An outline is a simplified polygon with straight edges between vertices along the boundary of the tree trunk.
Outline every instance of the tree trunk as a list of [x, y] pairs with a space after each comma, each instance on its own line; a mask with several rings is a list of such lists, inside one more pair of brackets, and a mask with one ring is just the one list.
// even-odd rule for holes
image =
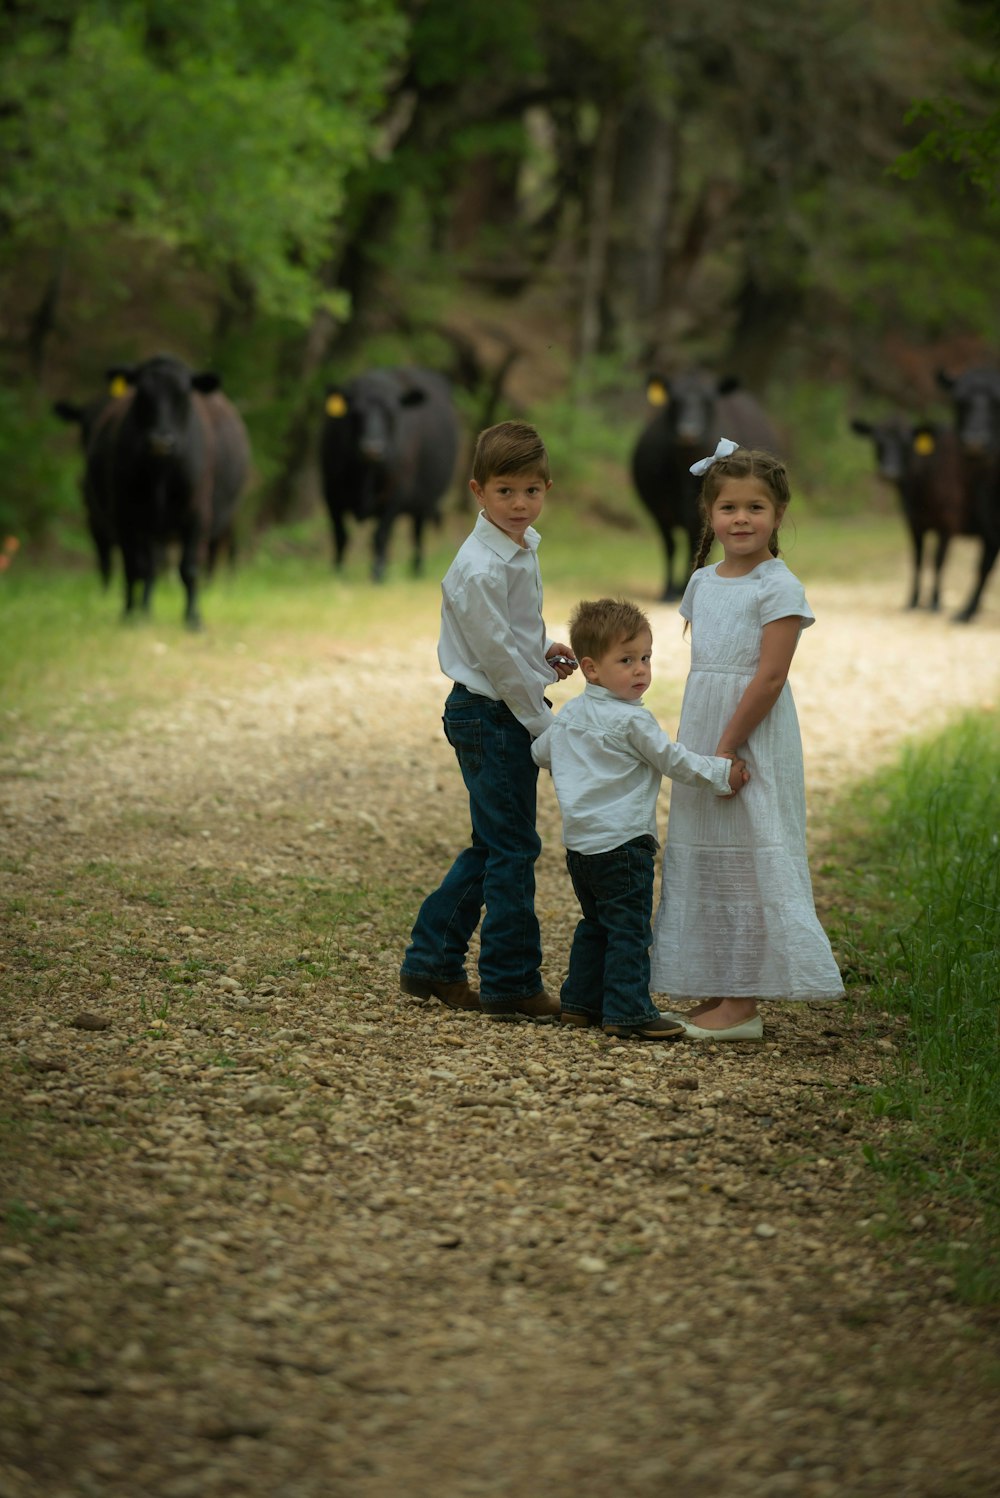
[[608, 341], [621, 350], [648, 358], [651, 351], [653, 324], [658, 309], [676, 190], [677, 124], [647, 100], [640, 98], [626, 108], [621, 120], [617, 144], [605, 299], [609, 314]]
[[581, 288], [577, 354], [580, 366], [585, 366], [600, 347], [604, 323], [604, 296], [606, 284], [615, 173], [615, 161], [619, 127], [618, 105], [608, 104], [602, 109], [593, 151], [587, 208], [586, 244]]

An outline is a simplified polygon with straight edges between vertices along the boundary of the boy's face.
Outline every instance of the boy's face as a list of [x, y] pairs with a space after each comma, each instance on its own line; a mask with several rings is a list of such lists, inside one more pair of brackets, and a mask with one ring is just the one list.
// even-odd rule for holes
[[623, 701], [638, 701], [651, 684], [652, 633], [645, 629], [633, 638], [619, 641], [598, 659], [584, 657], [579, 663], [588, 682], [603, 687]]
[[540, 515], [546, 491], [551, 487], [551, 482], [538, 474], [494, 475], [483, 486], [473, 479], [470, 485], [485, 513], [488, 520], [521, 546], [525, 545], [524, 532]]

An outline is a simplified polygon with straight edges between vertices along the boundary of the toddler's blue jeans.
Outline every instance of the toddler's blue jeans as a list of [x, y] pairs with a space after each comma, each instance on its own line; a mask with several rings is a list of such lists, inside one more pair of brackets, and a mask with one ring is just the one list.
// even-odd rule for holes
[[445, 734], [456, 753], [469, 796], [472, 828], [472, 844], [459, 854], [441, 885], [421, 904], [400, 971], [407, 976], [442, 982], [462, 980], [468, 948], [483, 911], [479, 956], [480, 1002], [483, 1010], [499, 1009], [511, 1001], [533, 996], [542, 989], [540, 933], [534, 907], [535, 883], [534, 866], [542, 846], [535, 827], [538, 770], [530, 755], [531, 735], [504, 703], [473, 693], [457, 683], [447, 698], [443, 720]]
[[561, 1011], [587, 1015], [594, 1024], [637, 1025], [658, 1017], [659, 1012], [649, 997], [650, 958], [655, 842], [651, 836], [642, 836], [601, 854], [583, 854], [568, 849], [565, 861], [583, 914], [574, 934], [567, 975], [561, 991]]

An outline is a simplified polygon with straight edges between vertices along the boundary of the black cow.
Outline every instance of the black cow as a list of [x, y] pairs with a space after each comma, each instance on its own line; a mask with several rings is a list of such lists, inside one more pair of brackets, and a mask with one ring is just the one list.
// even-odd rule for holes
[[960, 446], [954, 431], [927, 423], [913, 423], [897, 417], [873, 423], [860, 419], [851, 420], [851, 430], [873, 442], [878, 477], [896, 488], [912, 541], [913, 577], [909, 608], [919, 608], [924, 544], [927, 533], [936, 533], [937, 541], [933, 565], [933, 580], [929, 608], [939, 609], [942, 571], [952, 537], [975, 534], [966, 494]]
[[138, 365], [120, 366], [109, 371], [109, 379], [124, 381], [127, 390], [97, 421], [87, 451], [88, 467], [109, 514], [124, 561], [126, 618], [135, 611], [137, 586], [141, 584], [141, 607], [148, 612], [159, 556], [171, 540], [181, 543], [180, 574], [186, 590], [185, 623], [199, 629], [198, 586], [202, 566], [213, 561], [218, 546], [230, 535], [236, 510], [249, 469], [250, 447], [243, 419], [221, 391], [219, 377], [213, 373], [193, 374], [186, 364], [170, 356], [157, 356]]
[[374, 519], [372, 577], [378, 582], [384, 575], [391, 529], [398, 516], [409, 515], [412, 521], [414, 574], [421, 572], [424, 522], [439, 519], [438, 505], [451, 482], [459, 445], [459, 425], [446, 379], [433, 372], [414, 368], [369, 370], [343, 385], [330, 385], [327, 392], [320, 451], [323, 491], [332, 526], [335, 567], [342, 566], [348, 538], [345, 520], [348, 515], [360, 522]]
[[984, 588], [1000, 551], [1000, 371], [990, 368], [974, 368], [955, 376], [938, 370], [938, 382], [952, 397], [957, 438], [961, 447], [964, 482], [969, 510], [970, 532], [983, 540], [978, 577], [968, 602], [956, 617], [959, 622], [969, 622], [978, 610]]
[[635, 488], [660, 529], [666, 553], [666, 577], [663, 599], [678, 597], [683, 590], [682, 582], [674, 583], [675, 529], [688, 536], [688, 572], [697, 551], [701, 530], [697, 501], [701, 480], [689, 472], [691, 464], [713, 452], [720, 437], [728, 437], [741, 445], [780, 452], [778, 436], [760, 404], [731, 377], [720, 381], [695, 370], [669, 379], [652, 374], [647, 381], [647, 397], [656, 410], [639, 437], [632, 456], [632, 475]]

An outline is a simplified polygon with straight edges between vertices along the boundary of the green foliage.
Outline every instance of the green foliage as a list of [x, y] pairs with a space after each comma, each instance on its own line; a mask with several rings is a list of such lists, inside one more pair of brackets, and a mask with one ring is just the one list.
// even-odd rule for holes
[[[851, 808], [866, 824], [843, 860], [845, 866], [864, 870], [863, 907], [874, 913], [858, 937], [860, 963], [875, 974], [869, 1003], [907, 1017], [907, 1038], [897, 1070], [874, 1095], [873, 1112], [896, 1121], [889, 1145], [868, 1146], [867, 1159], [904, 1188], [948, 1193], [973, 1205], [986, 1246], [1000, 1227], [1000, 1201], [996, 1193], [996, 1147], [1000, 1134], [1000, 1014], [997, 1004], [997, 973], [1000, 966], [1000, 838], [995, 810], [1000, 802], [1000, 716], [989, 714], [964, 720], [942, 738], [906, 751], [899, 765], [856, 794]], [[989, 1275], [976, 1249], [962, 1270], [980, 1294], [1000, 1294], [997, 1265]]]
[[962, 229], [955, 227], [963, 208], [960, 194], [957, 203], [953, 185], [945, 192], [932, 180], [907, 188], [891, 179], [863, 183], [841, 179], [802, 199], [802, 212], [807, 216], [817, 248], [809, 268], [811, 290], [846, 307], [856, 328], [880, 335], [907, 327], [915, 341], [949, 335], [956, 327], [977, 328], [987, 337], [1000, 338], [1000, 318], [991, 288], [995, 277], [997, 232], [1000, 227], [1000, 204], [995, 211], [965, 201]]
[[[908, 113], [907, 124], [923, 127], [923, 137], [916, 146], [900, 155], [894, 170], [906, 181], [925, 174], [941, 163], [958, 168], [959, 179], [981, 194], [989, 205], [1000, 209], [1000, 106], [996, 105], [1000, 48], [1000, 17], [994, 4], [971, 3], [958, 6], [954, 14], [960, 30], [966, 32], [973, 43], [949, 93], [937, 98], [919, 98]], [[957, 85], [961, 97], [953, 96]]]
[[901, 178], [908, 180], [919, 176], [929, 164], [945, 162], [957, 167], [961, 178], [977, 189], [992, 203], [1000, 205], [1000, 108], [991, 111], [985, 119], [975, 121], [967, 107], [952, 100], [922, 101], [908, 114], [907, 123], [925, 122], [926, 132], [920, 144], [900, 157], [895, 168]]
[[78, 454], [61, 453], [54, 441], [56, 423], [39, 391], [10, 390], [0, 387], [0, 540], [9, 535], [21, 541], [34, 541], [44, 537], [58, 517], [81, 514], [82, 506], [77, 475], [80, 464]]
[[[50, 3], [30, 15], [6, 19], [0, 54], [0, 213], [9, 226], [11, 249], [106, 233], [110, 225], [124, 226], [141, 255], [143, 243], [169, 246], [225, 286], [236, 277], [263, 308], [305, 322], [321, 295], [321, 272], [342, 206], [346, 174], [365, 160], [375, 144], [373, 118], [381, 102], [386, 67], [400, 48], [405, 26], [389, 0], [298, 0], [287, 6], [212, 0], [193, 8], [168, 0], [112, 4], [92, 2], [70, 7]], [[326, 298], [333, 311], [344, 314], [343, 298]]]

